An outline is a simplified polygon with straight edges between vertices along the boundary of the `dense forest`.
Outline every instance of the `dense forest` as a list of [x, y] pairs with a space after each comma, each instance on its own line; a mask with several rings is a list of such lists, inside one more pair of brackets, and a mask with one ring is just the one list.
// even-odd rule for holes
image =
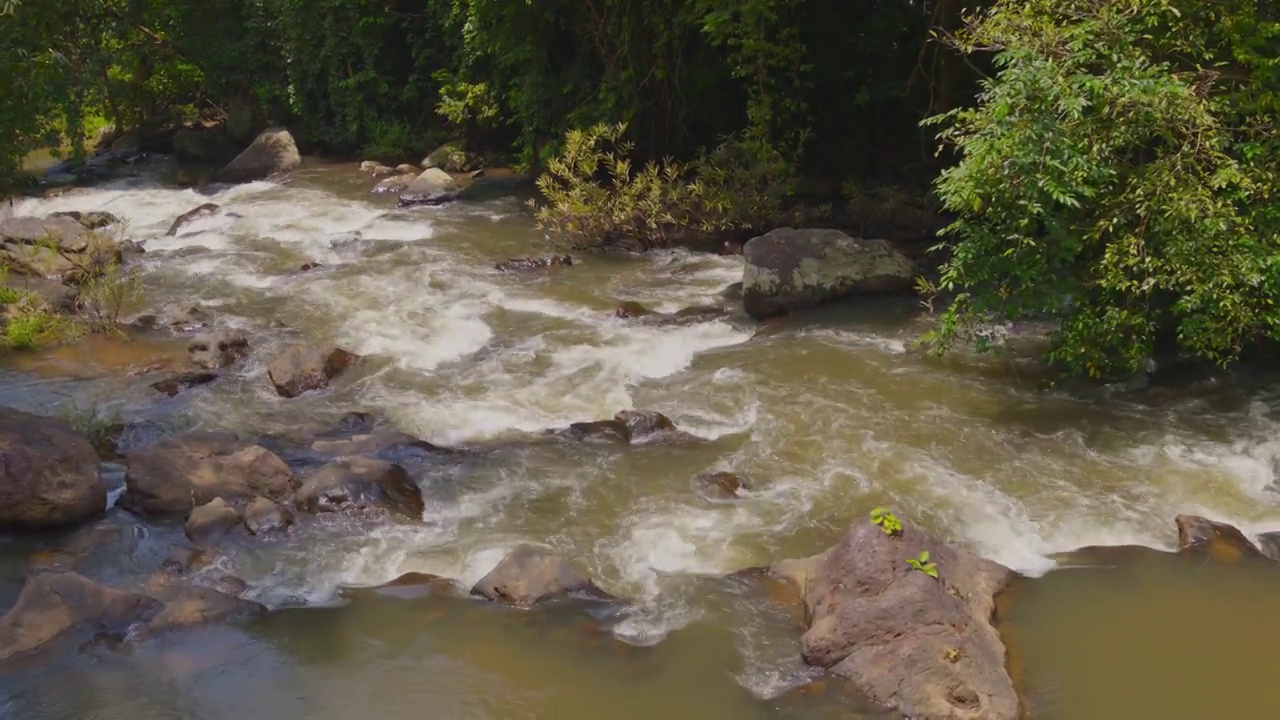
[[178, 126], [287, 124], [305, 151], [402, 161], [451, 140], [546, 174], [541, 187], [563, 214], [541, 217], [549, 225], [598, 237], [627, 236], [646, 246], [676, 229], [755, 231], [820, 216], [823, 203], [857, 203], [891, 185], [936, 202], [944, 264], [920, 289], [946, 309], [933, 343], [985, 342], [990, 320], [1041, 316], [1060, 323], [1053, 358], [1074, 372], [1096, 375], [1135, 368], [1153, 354], [1177, 352], [1225, 363], [1280, 341], [1280, 27], [1280, 4], [1270, 0], [489, 0], [0, 0], [0, 179], [13, 188], [27, 154], [45, 146], [78, 152], [101, 127], [133, 128], [160, 136]]

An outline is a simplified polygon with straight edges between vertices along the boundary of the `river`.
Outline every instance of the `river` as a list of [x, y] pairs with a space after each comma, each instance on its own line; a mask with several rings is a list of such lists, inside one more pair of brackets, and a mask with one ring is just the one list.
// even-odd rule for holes
[[[797, 659], [800, 619], [795, 612], [721, 576], [830, 546], [849, 524], [879, 505], [1035, 578], [1019, 595], [1011, 626], [1039, 693], [1038, 717], [1104, 717], [1060, 697], [1104, 699], [1112, 717], [1202, 717], [1178, 713], [1179, 672], [1227, 716], [1276, 716], [1275, 683], [1238, 683], [1249, 667], [1270, 667], [1280, 626], [1272, 620], [1240, 644], [1214, 650], [1207, 639], [1220, 628], [1187, 634], [1184, 651], [1208, 658], [1191, 667], [1152, 642], [1177, 625], [1174, 613], [1144, 632], [1102, 632], [1144, 663], [1124, 693], [1102, 687], [1116, 674], [1088, 667], [1087, 653], [1054, 649], [1079, 629], [1131, 625], [1123, 614], [1199, 597], [1195, 621], [1237, 630], [1242, 611], [1265, 613], [1276, 589], [1268, 568], [1216, 576], [1201, 583], [1144, 561], [1122, 603], [1090, 571], [1051, 570], [1055, 554], [1090, 545], [1177, 545], [1172, 517], [1189, 512], [1236, 524], [1248, 533], [1280, 528], [1280, 495], [1266, 489], [1280, 455], [1280, 388], [1272, 379], [1230, 373], [1154, 400], [1107, 388], [1047, 391], [1005, 357], [930, 358], [911, 349], [928, 320], [909, 299], [856, 302], [759, 326], [739, 311], [724, 319], [668, 326], [613, 317], [619, 301], [637, 301], [655, 310], [721, 303], [720, 291], [741, 278], [741, 258], [663, 251], [646, 255], [578, 255], [573, 266], [532, 273], [498, 273], [493, 265], [549, 251], [519, 197], [398, 211], [390, 199], [369, 195], [370, 179], [351, 166], [311, 162], [283, 184], [241, 185], [209, 196], [140, 176], [16, 208], [22, 214], [104, 209], [126, 220], [129, 236], [147, 243], [140, 265], [148, 311], [162, 313], [197, 304], [251, 334], [254, 354], [236, 373], [206, 387], [164, 400], [136, 379], [121, 378], [120, 357], [139, 362], [152, 350], [99, 343], [11, 362], [0, 376], [0, 403], [53, 414], [70, 403], [171, 426], [286, 432], [351, 410], [372, 411], [404, 430], [443, 445], [496, 444], [517, 434], [611, 416], [623, 408], [657, 409], [705, 443], [627, 447], [515, 444], [495, 459], [423, 481], [427, 521], [372, 527], [333, 518], [276, 543], [240, 542], [224, 560], [248, 584], [247, 596], [277, 611], [249, 626], [217, 627], [127, 650], [93, 646], [52, 666], [0, 677], [0, 717], [71, 718], [625, 718], [845, 717], [853, 710], [836, 692], [789, 693], [819, 675]], [[417, 570], [473, 583], [522, 540], [547, 544], [582, 567], [609, 591], [635, 601], [620, 615], [509, 611], [461, 599], [402, 601], [353, 591]], [[327, 392], [280, 399], [265, 376], [274, 346], [299, 338], [335, 343], [370, 358]], [[143, 523], [117, 510], [100, 523], [100, 556], [85, 573], [119, 583], [152, 570], [181, 529]], [[707, 501], [694, 492], [692, 479], [704, 471], [736, 471], [751, 487], [736, 501]], [[0, 601], [15, 598], [27, 556], [44, 542], [7, 540], [0, 565]], [[190, 224], [176, 238], [163, 235], [175, 216], [208, 201], [224, 211]], [[1240, 651], [1230, 664], [1218, 663], [1217, 652]], [[1144, 692], [1174, 699], [1144, 704]]]

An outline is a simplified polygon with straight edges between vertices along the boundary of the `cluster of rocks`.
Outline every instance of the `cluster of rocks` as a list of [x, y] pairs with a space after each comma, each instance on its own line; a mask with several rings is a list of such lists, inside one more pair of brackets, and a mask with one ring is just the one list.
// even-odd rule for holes
[[409, 207], [417, 205], [440, 205], [459, 199], [463, 193], [463, 189], [454, 176], [465, 175], [469, 178], [479, 177], [482, 173], [479, 157], [464, 151], [459, 143], [447, 143], [429, 154], [417, 166], [405, 163], [393, 167], [371, 160], [360, 163], [360, 170], [382, 179], [373, 187], [372, 193], [397, 195], [399, 207]]
[[81, 287], [111, 265], [122, 263], [144, 250], [140, 244], [129, 241], [118, 241], [108, 229], [121, 223], [114, 215], [104, 212], [72, 212], [55, 213], [43, 218], [28, 216], [11, 216], [0, 220], [0, 265], [7, 269], [3, 280], [5, 285], [36, 304], [39, 309], [55, 313], [71, 313], [77, 308]]

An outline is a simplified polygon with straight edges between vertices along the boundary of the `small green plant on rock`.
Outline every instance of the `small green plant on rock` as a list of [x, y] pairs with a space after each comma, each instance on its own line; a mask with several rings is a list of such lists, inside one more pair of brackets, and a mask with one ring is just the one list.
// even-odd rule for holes
[[938, 574], [936, 564], [930, 561], [930, 553], [927, 551], [921, 551], [917, 558], [907, 559], [907, 563], [911, 568], [937, 580]]
[[103, 266], [97, 273], [85, 280], [81, 287], [78, 304], [79, 319], [90, 333], [118, 332], [120, 317], [140, 301], [141, 291], [139, 278], [124, 271], [118, 262], [112, 261]]
[[117, 410], [109, 410], [101, 405], [95, 398], [83, 407], [74, 400], [63, 405], [60, 414], [73, 428], [88, 438], [93, 445], [99, 448], [109, 445], [121, 426], [122, 418]]
[[871, 511], [871, 520], [872, 524], [877, 526], [887, 535], [892, 536], [896, 536], [901, 534], [903, 530], [902, 524], [891, 511], [886, 508], [878, 507]]

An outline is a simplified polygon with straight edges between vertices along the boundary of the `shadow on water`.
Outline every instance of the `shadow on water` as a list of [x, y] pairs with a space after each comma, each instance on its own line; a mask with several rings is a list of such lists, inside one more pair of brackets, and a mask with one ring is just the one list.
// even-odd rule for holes
[[[568, 602], [526, 611], [498, 608], [476, 600], [442, 593], [424, 597], [394, 597], [365, 590], [344, 592], [346, 603], [337, 607], [283, 610], [240, 627], [215, 627], [120, 649], [92, 646], [49, 667], [0, 673], [0, 716], [60, 720], [85, 718], [151, 720], [174, 718], [214, 720], [256, 717], [335, 719], [357, 718], [601, 718], [697, 717], [714, 719], [859, 717], [853, 696], [834, 683], [824, 681], [770, 702], [754, 698], [728, 670], [740, 664], [736, 637], [722, 622], [698, 622], [680, 630], [655, 647], [638, 647], [618, 641], [608, 627], [619, 619], [607, 607]], [[726, 612], [741, 611], [740, 598], [721, 583]]]

